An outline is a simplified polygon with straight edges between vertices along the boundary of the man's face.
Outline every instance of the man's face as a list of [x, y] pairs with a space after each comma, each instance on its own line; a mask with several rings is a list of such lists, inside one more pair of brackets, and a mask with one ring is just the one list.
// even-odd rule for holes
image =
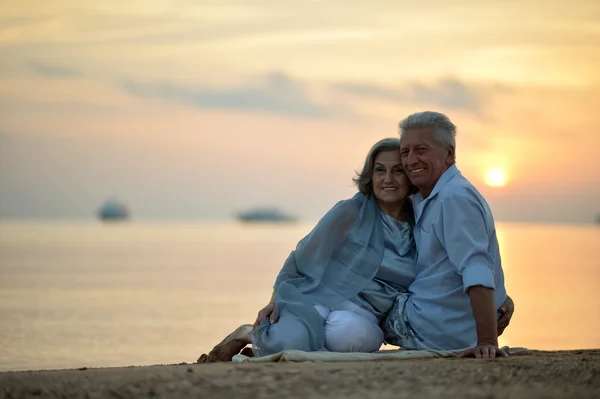
[[414, 186], [416, 186], [425, 198], [430, 194], [433, 188], [441, 176], [454, 162], [454, 147], [445, 148], [436, 141], [433, 134], [433, 130], [429, 128], [422, 129], [410, 129], [405, 131], [401, 136], [401, 154], [402, 164], [408, 177]]

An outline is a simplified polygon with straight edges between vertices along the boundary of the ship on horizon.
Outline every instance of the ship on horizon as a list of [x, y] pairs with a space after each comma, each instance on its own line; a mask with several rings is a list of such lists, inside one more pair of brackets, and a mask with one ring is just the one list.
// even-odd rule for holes
[[102, 221], [122, 221], [130, 219], [130, 213], [127, 207], [122, 203], [118, 201], [114, 200], [108, 200], [98, 209], [97, 214], [98, 218]]
[[296, 217], [285, 213], [278, 209], [273, 207], [263, 207], [237, 213], [236, 217], [239, 221], [247, 223], [252, 222], [280, 223], [292, 223], [298, 220]]

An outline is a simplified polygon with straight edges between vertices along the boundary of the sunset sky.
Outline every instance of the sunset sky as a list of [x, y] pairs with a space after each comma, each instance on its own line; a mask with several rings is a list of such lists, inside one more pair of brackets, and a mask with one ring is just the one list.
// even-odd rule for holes
[[[397, 136], [397, 122], [414, 111], [434, 110], [446, 113], [457, 124], [457, 166], [486, 196], [498, 220], [565, 222], [592, 222], [600, 211], [600, 2], [585, 0], [558, 1], [344, 0], [186, 0], [170, 1], [4, 0], [0, 12], [0, 218], [90, 218], [105, 199], [114, 196], [129, 205], [136, 219], [172, 218], [227, 219], [237, 210], [272, 204], [306, 219], [315, 220], [336, 202], [354, 194], [351, 180], [372, 144], [383, 137]], [[490, 188], [483, 182], [488, 169], [504, 170], [508, 185]]]

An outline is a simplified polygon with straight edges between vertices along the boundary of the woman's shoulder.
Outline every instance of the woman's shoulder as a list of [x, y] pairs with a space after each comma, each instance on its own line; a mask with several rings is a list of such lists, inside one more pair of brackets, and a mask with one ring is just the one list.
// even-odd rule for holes
[[350, 212], [358, 212], [365, 202], [369, 200], [369, 196], [367, 196], [359, 192], [354, 195], [353, 197], [339, 201], [331, 208], [330, 212], [335, 211], [339, 213]]
[[357, 218], [364, 203], [369, 200], [369, 197], [361, 193], [357, 193], [357, 194], [350, 198], [342, 200], [338, 202], [325, 214], [321, 220], [338, 220], [351, 219], [353, 220]]

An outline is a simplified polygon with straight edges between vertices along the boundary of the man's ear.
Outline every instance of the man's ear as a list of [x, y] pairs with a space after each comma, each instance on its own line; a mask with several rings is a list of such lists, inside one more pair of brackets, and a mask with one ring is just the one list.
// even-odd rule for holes
[[448, 147], [446, 151], [447, 151], [446, 163], [447, 165], [451, 165], [455, 163], [455, 147], [451, 146], [449, 147]]

